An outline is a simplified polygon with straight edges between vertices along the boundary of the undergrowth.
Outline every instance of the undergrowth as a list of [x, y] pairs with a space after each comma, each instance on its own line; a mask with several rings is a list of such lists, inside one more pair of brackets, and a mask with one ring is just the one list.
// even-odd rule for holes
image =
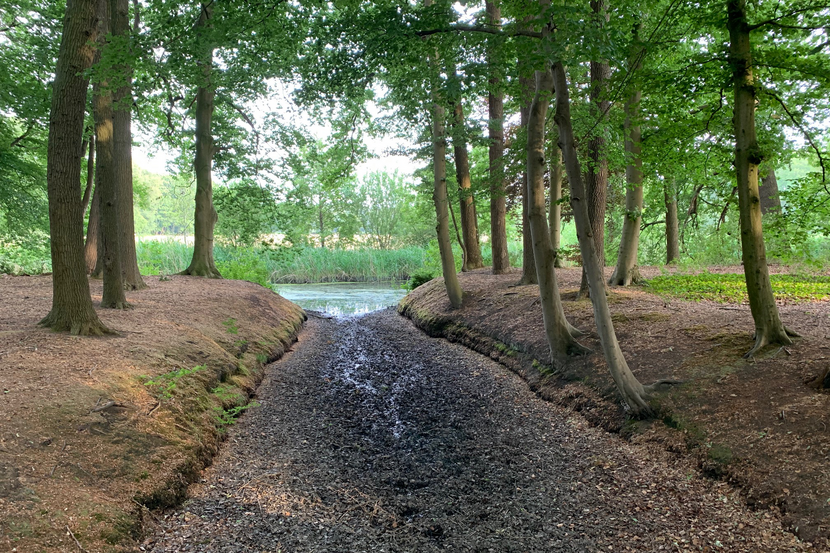
[[[692, 275], [661, 275], [648, 280], [645, 284], [652, 292], [662, 296], [675, 297], [690, 300], [709, 300], [721, 303], [748, 303], [748, 298], [745, 281], [743, 274], [716, 274], [704, 272]], [[771, 275], [770, 279], [774, 295], [779, 300], [794, 302], [818, 301], [830, 299], [830, 276], [820, 275], [795, 274], [793, 275]]]

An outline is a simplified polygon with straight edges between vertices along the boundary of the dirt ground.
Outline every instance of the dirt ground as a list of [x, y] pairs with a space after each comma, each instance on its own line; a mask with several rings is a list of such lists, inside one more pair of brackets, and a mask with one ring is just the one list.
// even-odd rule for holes
[[227, 443], [183, 507], [164, 514], [157, 530], [141, 546], [152, 553], [367, 552], [428, 553], [441, 551], [543, 553], [722, 551], [738, 553], [814, 551], [783, 530], [774, 513], [748, 510], [732, 486], [701, 476], [688, 460], [655, 444], [634, 444], [590, 425], [578, 413], [535, 396], [518, 376], [485, 356], [441, 339], [430, 338], [390, 309], [358, 317], [335, 319], [312, 316], [291, 353], [272, 365], [256, 396], [261, 406], [249, 411], [230, 432]]
[[[451, 312], [441, 278], [420, 287], [403, 300], [400, 309], [431, 335], [441, 335], [489, 355], [521, 374], [540, 396], [580, 411], [592, 423], [612, 431], [620, 431], [635, 443], [657, 443], [670, 452], [680, 452], [692, 457], [703, 472], [738, 486], [749, 506], [779, 512], [789, 530], [823, 550], [830, 545], [830, 474], [828, 470], [830, 395], [813, 387], [830, 368], [830, 301], [779, 305], [784, 323], [804, 336], [787, 348], [771, 347], [747, 361], [741, 357], [752, 345], [753, 322], [748, 306], [663, 299], [647, 293], [643, 288], [611, 289], [609, 300], [620, 343], [633, 373], [645, 384], [667, 377], [685, 382], [658, 397], [662, 420], [628, 423], [604, 362], [594, 327], [590, 300], [575, 301], [581, 269], [557, 270], [569, 321], [590, 334], [581, 341], [596, 353], [572, 359], [568, 366], [549, 372], [550, 355], [545, 342], [537, 286], [515, 286], [520, 273], [492, 277], [488, 269], [460, 275], [465, 294], [463, 308]], [[726, 267], [721, 272], [738, 272], [740, 267]], [[658, 270], [645, 268], [646, 277]]]
[[[153, 516], [148, 509], [172, 505], [183, 499], [187, 485], [212, 458], [233, 416], [241, 412], [262, 376], [265, 363], [281, 356], [296, 337], [305, 315], [298, 307], [256, 284], [238, 281], [219, 281], [177, 276], [164, 280], [148, 276], [149, 289], [126, 294], [134, 309], [123, 311], [97, 309], [104, 323], [119, 334], [100, 338], [77, 337], [55, 333], [36, 325], [51, 309], [51, 277], [0, 277], [0, 547], [0, 551], [133, 551], [145, 520]], [[93, 303], [100, 301], [101, 282], [92, 280]]]

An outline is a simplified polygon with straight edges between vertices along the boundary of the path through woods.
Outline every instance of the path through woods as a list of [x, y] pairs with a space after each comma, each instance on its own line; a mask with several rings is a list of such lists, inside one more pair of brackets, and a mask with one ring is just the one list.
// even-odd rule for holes
[[538, 399], [517, 376], [495, 363], [456, 344], [427, 337], [390, 309], [361, 317], [332, 319], [312, 315], [293, 352], [272, 366], [258, 393], [259, 407], [251, 409], [229, 432], [228, 442], [201, 482], [191, 489], [192, 498], [177, 511], [167, 514], [142, 547], [147, 551], [253, 552], [468, 551], [804, 551], [809, 549], [785, 532], [771, 513], [747, 510], [731, 486], [701, 478], [687, 462], [658, 448], [632, 444], [587, 424], [579, 415]]

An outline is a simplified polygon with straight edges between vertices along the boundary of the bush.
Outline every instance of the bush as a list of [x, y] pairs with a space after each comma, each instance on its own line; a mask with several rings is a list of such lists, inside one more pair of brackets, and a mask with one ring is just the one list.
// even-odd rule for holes
[[411, 291], [418, 287], [435, 278], [433, 273], [426, 271], [420, 271], [413, 274], [405, 285], [405, 288]]

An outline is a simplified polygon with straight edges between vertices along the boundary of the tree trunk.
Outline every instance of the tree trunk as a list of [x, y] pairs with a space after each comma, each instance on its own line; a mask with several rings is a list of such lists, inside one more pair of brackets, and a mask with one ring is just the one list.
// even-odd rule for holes
[[545, 155], [545, 123], [553, 82], [551, 70], [536, 72], [534, 97], [530, 106], [526, 111], [527, 151], [526, 195], [529, 207], [529, 222], [535, 261], [535, 269], [539, 286], [544, 326], [553, 364], [555, 366], [562, 364], [567, 355], [588, 352], [573, 337], [579, 333], [566, 320], [560, 296], [554, 263], [557, 254], [551, 245], [550, 234], [547, 222], [544, 189]]
[[56, 331], [67, 331], [75, 335], [100, 335], [110, 332], [101, 322], [93, 308], [84, 264], [83, 245], [83, 217], [79, 184], [81, 171], [81, 149], [88, 84], [86, 73], [93, 61], [94, 51], [92, 45], [97, 37], [96, 0], [70, 0], [67, 5], [52, 92], [47, 157], [47, 189], [49, 209], [53, 279], [52, 311], [39, 323]]
[[82, 214], [85, 215], [90, 202], [94, 186], [95, 164], [95, 142], [94, 133], [92, 133], [86, 143], [88, 147], [87, 172], [86, 184], [84, 188], [84, 192], [82, 198]]
[[[132, 107], [132, 68], [128, 65], [120, 65], [115, 68], [119, 84], [114, 96], [114, 104], [113, 127], [114, 131], [113, 148], [113, 159], [116, 190], [118, 194], [117, 201], [118, 224], [123, 281], [125, 288], [132, 290], [142, 289], [147, 287], [142, 278], [138, 267], [136, 249], [133, 198], [131, 111]], [[130, 39], [129, 18], [129, 0], [110, 0], [112, 28], [113, 35], [119, 38], [118, 47], [126, 48]]]
[[774, 167], [767, 165], [767, 173], [762, 179], [761, 185], [759, 186], [760, 204], [762, 214], [777, 213], [781, 213], [781, 203], [778, 185]]
[[[591, 227], [600, 267], [605, 268], [604, 242], [606, 202], [609, 175], [605, 137], [606, 117], [610, 107], [607, 90], [607, 84], [610, 77], [610, 67], [607, 61], [590, 61], [590, 100], [592, 119], [596, 124], [588, 143], [588, 155], [589, 163], [585, 180], [587, 209], [589, 213]], [[591, 0], [590, 5], [601, 27], [607, 19], [605, 0]], [[584, 297], [590, 289], [586, 270], [583, 264], [582, 280], [578, 297]], [[604, 283], [601, 292], [605, 293]]]
[[677, 199], [676, 189], [673, 183], [666, 182], [664, 185], [664, 198], [666, 209], [666, 264], [675, 264], [679, 259], [679, 225]]
[[88, 222], [86, 240], [84, 248], [84, 255], [86, 270], [86, 274], [93, 274], [98, 264], [98, 248], [100, 225], [100, 192], [98, 187], [96, 186], [92, 196]]
[[562, 189], [562, 162], [561, 151], [558, 146], [557, 139], [558, 141], [557, 133], [552, 133], [549, 141], [551, 149], [549, 167], [549, 184], [550, 188], [549, 193], [550, 202], [549, 217], [549, 222], [551, 245], [555, 254], [554, 268], [562, 268], [561, 258], [558, 254], [561, 244], [561, 211]]
[[755, 123], [755, 86], [752, 66], [749, 27], [746, 17], [745, 0], [727, 0], [727, 25], [730, 37], [730, 65], [733, 71], [734, 87], [734, 114], [733, 119], [736, 144], [735, 153], [741, 232], [742, 258], [750, 306], [755, 324], [755, 344], [744, 357], [749, 357], [768, 344], [790, 344], [793, 333], [788, 331], [782, 323], [771, 288], [762, 229], [761, 200], [758, 185], [758, 169], [763, 157], [757, 143]]
[[[119, 243], [119, 225], [117, 208], [118, 196], [113, 155], [114, 142], [113, 129], [113, 97], [107, 79], [93, 84], [93, 109], [98, 163], [96, 172], [97, 186], [100, 190], [100, 239], [101, 253], [100, 258], [103, 274], [103, 290], [101, 307], [121, 309], [129, 307], [125, 298], [121, 265], [121, 253]], [[110, 9], [109, 0], [99, 0], [99, 53], [96, 57], [100, 63], [100, 52], [110, 47], [105, 38], [109, 33]]]
[[[532, 238], [529, 217], [530, 204], [529, 195], [530, 182], [527, 167], [522, 176], [522, 240], [523, 244], [522, 267], [522, 274], [518, 285], [539, 284], [534, 253], [534, 242]], [[535, 83], [530, 78], [520, 77], [521, 100], [520, 115], [520, 125], [528, 132], [528, 122], [531, 103], [534, 99], [534, 93]]]
[[643, 181], [641, 143], [641, 129], [639, 121], [639, 107], [641, 92], [637, 88], [626, 103], [624, 124], [625, 132], [625, 151], [627, 156], [626, 177], [626, 200], [625, 217], [622, 230], [617, 263], [609, 282], [613, 285], [628, 286], [641, 280], [637, 262], [640, 230], [642, 218], [643, 200]]
[[[213, 254], [214, 240], [214, 229], [218, 216], [212, 201], [212, 161], [214, 153], [214, 141], [211, 128], [214, 105], [215, 89], [211, 81], [213, 58], [213, 46], [206, 45], [201, 62], [204, 82], [197, 88], [196, 103], [195, 147], [196, 151], [194, 165], [196, 177], [195, 212], [194, 223], [194, 252], [190, 265], [181, 274], [221, 279], [221, 275], [216, 267]], [[211, 4], [203, 2], [200, 17], [196, 26], [196, 32], [209, 29], [212, 12]]]
[[[492, 269], [493, 274], [503, 274], [509, 270], [510, 264], [507, 246], [506, 229], [506, 202], [504, 166], [504, 125], [503, 93], [500, 89], [501, 81], [498, 71], [499, 64], [495, 59], [495, 53], [490, 49], [487, 54], [490, 68], [490, 90], [488, 96], [489, 120], [489, 164], [490, 192]], [[494, 28], [501, 28], [501, 11], [497, 0], [485, 2], [488, 24]]]
[[565, 69], [561, 62], [557, 62], [553, 68], [556, 96], [556, 107], [555, 120], [559, 130], [559, 145], [562, 151], [569, 182], [571, 200], [583, 264], [590, 288], [590, 294], [599, 337], [607, 364], [619, 391], [634, 417], [651, 414], [652, 410], [647, 401], [647, 390], [636, 378], [628, 367], [617, 340], [605, 292], [604, 278], [591, 227], [580, 165], [575, 147], [571, 119], [569, 94]]
[[471, 270], [483, 267], [483, 261], [478, 237], [477, 224], [477, 215], [474, 200], [472, 193], [468, 154], [464, 128], [464, 114], [460, 99], [454, 106], [453, 142], [456, 171], [456, 175], [459, 187], [461, 229], [463, 238], [464, 249], [466, 253], [465, 260], [465, 270]]
[[[440, 96], [437, 91], [439, 87], [440, 78], [438, 74], [438, 52], [436, 51], [429, 60], [434, 73], [432, 115], [433, 164], [434, 176], [434, 185], [433, 198], [436, 211], [436, 231], [442, 267], [442, 273], [451, 307], [455, 309], [462, 307], [463, 293], [456, 271], [449, 230], [449, 204], [446, 181], [446, 154], [447, 144], [444, 120], [445, 116], [445, 110], [439, 102]], [[425, 6], [433, 5], [433, 0], [425, 0]]]

